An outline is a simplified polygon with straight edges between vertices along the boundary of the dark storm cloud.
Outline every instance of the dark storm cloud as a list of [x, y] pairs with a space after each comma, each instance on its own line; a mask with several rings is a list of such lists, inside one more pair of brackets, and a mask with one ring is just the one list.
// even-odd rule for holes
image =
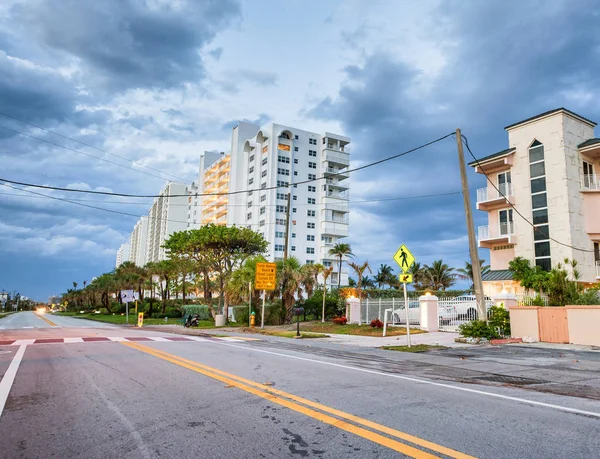
[[[361, 164], [400, 152], [448, 133], [460, 126], [468, 137], [476, 155], [481, 156], [506, 148], [507, 141], [503, 126], [553, 108], [564, 106], [593, 119], [600, 120], [600, 106], [585, 98], [586, 93], [597, 94], [600, 87], [600, 39], [596, 3], [590, 1], [576, 7], [570, 3], [524, 2], [476, 2], [444, 3], [437, 15], [440, 26], [431, 30], [431, 37], [444, 52], [445, 63], [436, 76], [427, 76], [390, 55], [379, 52], [366, 57], [362, 65], [349, 66], [344, 69], [346, 78], [336, 97], [325, 98], [306, 113], [313, 118], [339, 120], [354, 144], [352, 158]], [[385, 245], [382, 240], [410, 243], [429, 251], [431, 258], [464, 249], [464, 256], [457, 256], [456, 265], [467, 256], [466, 240], [449, 247], [444, 241], [464, 239], [466, 231], [462, 199], [458, 196], [352, 205], [359, 218], [352, 221], [351, 242], [360, 241], [362, 256], [379, 253], [364, 241]], [[448, 139], [425, 150], [353, 175], [353, 190], [370, 199], [385, 197], [434, 193], [460, 190], [455, 140]], [[485, 185], [483, 179], [470, 171], [471, 195], [474, 203], [474, 189]], [[476, 225], [485, 223], [485, 214], [476, 211]], [[380, 187], [366, 192], [363, 184], [380, 183]]]
[[124, 90], [132, 88], [170, 88], [187, 81], [198, 82], [204, 75], [203, 64], [199, 53], [200, 49], [214, 38], [215, 34], [241, 13], [238, 1], [225, 0], [187, 1], [181, 5], [164, 2], [159, 6], [150, 6], [149, 2], [134, 0], [107, 0], [99, 2], [72, 0], [59, 1], [37, 0], [13, 9], [14, 20], [21, 22], [29, 39], [34, 39], [40, 47], [47, 48], [75, 59], [82, 68], [85, 86], [115, 90]]

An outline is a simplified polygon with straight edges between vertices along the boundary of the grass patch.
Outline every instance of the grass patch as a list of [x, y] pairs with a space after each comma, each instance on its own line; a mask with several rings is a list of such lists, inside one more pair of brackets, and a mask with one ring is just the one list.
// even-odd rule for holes
[[6, 312], [4, 313], [0, 313], [0, 319], [1, 319], [10, 315], [14, 313], [15, 312]]
[[[296, 331], [267, 331], [263, 334], [271, 336], [275, 336], [287, 338], [296, 338]], [[329, 336], [324, 334], [320, 334], [307, 332], [301, 332], [301, 338], [297, 339], [303, 339], [324, 338], [328, 338]]]
[[[331, 322], [314, 322], [312, 323], [301, 323], [301, 331], [331, 334], [342, 334], [366, 336], [378, 337], [382, 337], [383, 331], [382, 329], [374, 328], [367, 324], [365, 325], [350, 324], [342, 325], [338, 325]], [[406, 328], [397, 326], [391, 327], [387, 326], [386, 336], [401, 336], [406, 334]], [[410, 333], [415, 334], [426, 333], [425, 331], [411, 327]]]
[[[64, 316], [68, 316], [101, 322], [119, 325], [126, 325], [126, 316], [118, 314], [113, 315], [111, 314], [100, 314], [88, 313], [82, 314], [74, 312], [68, 312], [66, 313], [60, 313], [55, 315]], [[153, 318], [144, 319], [144, 325], [182, 325], [182, 318], [169, 318], [166, 323], [163, 317], [158, 319]], [[200, 321], [199, 326], [193, 328], [215, 328], [213, 321]], [[137, 324], [137, 316], [133, 313], [129, 313], [129, 325]]]
[[395, 351], [410, 352], [426, 352], [430, 350], [437, 350], [435, 349], [442, 350], [449, 348], [445, 346], [436, 345], [418, 344], [410, 347], [406, 346], [384, 346], [380, 348], [382, 349]]

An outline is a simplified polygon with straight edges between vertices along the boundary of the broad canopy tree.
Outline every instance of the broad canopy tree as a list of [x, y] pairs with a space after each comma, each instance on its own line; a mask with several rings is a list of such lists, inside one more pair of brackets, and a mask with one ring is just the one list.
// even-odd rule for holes
[[205, 290], [205, 298], [211, 274], [216, 275], [219, 294], [219, 312], [224, 313], [227, 304], [226, 287], [234, 269], [242, 265], [247, 258], [265, 253], [267, 249], [268, 244], [262, 235], [249, 229], [235, 226], [224, 226], [209, 224], [196, 229], [178, 232], [171, 235], [164, 245], [168, 252], [170, 259], [193, 261], [191, 268], [196, 275], [204, 276]]

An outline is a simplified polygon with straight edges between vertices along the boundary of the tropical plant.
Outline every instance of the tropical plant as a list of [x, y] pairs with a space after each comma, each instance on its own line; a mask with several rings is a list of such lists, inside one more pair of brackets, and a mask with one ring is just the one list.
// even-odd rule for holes
[[[256, 271], [256, 264], [262, 262], [266, 262], [266, 260], [261, 254], [247, 259], [241, 266], [232, 273], [226, 288], [226, 293], [231, 303], [238, 304], [247, 300], [250, 295], [249, 285], [254, 286]], [[260, 297], [260, 291], [256, 290], [252, 287], [252, 297], [254, 305], [258, 304]]]
[[284, 260], [277, 261], [277, 276], [276, 283], [277, 287], [270, 295], [271, 300], [280, 297], [282, 301], [283, 309], [285, 314], [284, 321], [287, 323], [291, 321], [293, 308], [297, 297], [298, 301], [303, 299], [302, 283], [304, 276], [302, 272], [302, 266], [297, 258], [292, 256]]
[[338, 259], [338, 289], [341, 285], [341, 272], [342, 264], [344, 257], [352, 257], [354, 256], [351, 250], [350, 244], [346, 243], [336, 243], [329, 251], [329, 255], [334, 256]]
[[[457, 269], [456, 272], [457, 272], [456, 276], [461, 279], [471, 281], [471, 289], [474, 289], [473, 270], [472, 264], [468, 261], [465, 261], [465, 267]], [[485, 264], [485, 260], [479, 260], [481, 273], [483, 275], [490, 271], [490, 266]]]
[[[357, 285], [356, 287], [357, 291], [357, 295], [360, 303], [362, 299], [362, 294], [361, 290], [363, 285], [363, 276], [366, 270], [372, 272], [367, 260], [360, 265], [356, 263], [352, 262], [348, 263], [350, 267], [354, 270], [357, 277]], [[349, 316], [348, 305], [346, 308], [346, 316]]]
[[426, 280], [428, 285], [427, 286], [433, 289], [443, 291], [452, 286], [455, 282], [456, 276], [454, 272], [454, 268], [451, 268], [440, 259], [433, 262], [431, 266], [427, 265], [424, 266]]
[[413, 286], [415, 290], [426, 290], [428, 283], [428, 279], [426, 271], [424, 267], [418, 262], [414, 262], [407, 272], [413, 276]]
[[378, 271], [375, 276], [374, 280], [377, 284], [380, 289], [385, 285], [391, 286], [395, 282], [395, 278], [392, 267], [386, 264], [381, 264]]
[[322, 321], [324, 324], [325, 320], [325, 308], [326, 302], [327, 284], [327, 280], [331, 274], [333, 270], [333, 266], [329, 266], [329, 267], [323, 269], [321, 273], [323, 277], [323, 293], [322, 314]]

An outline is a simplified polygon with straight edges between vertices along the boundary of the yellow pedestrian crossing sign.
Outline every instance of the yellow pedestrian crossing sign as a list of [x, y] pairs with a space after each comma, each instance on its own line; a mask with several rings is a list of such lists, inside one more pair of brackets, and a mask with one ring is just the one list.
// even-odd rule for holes
[[413, 281], [413, 275], [411, 274], [400, 274], [399, 277], [399, 281], [402, 283], [412, 283]]
[[403, 243], [402, 245], [395, 254], [393, 258], [400, 267], [403, 273], [407, 273], [414, 262], [415, 258], [406, 246]]

